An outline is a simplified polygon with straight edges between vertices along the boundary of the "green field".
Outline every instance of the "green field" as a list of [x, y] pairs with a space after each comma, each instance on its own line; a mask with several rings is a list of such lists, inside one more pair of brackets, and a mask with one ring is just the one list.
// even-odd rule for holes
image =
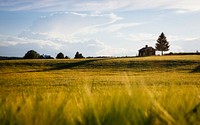
[[200, 56], [159, 56], [135, 58], [90, 59], [36, 60], [4, 60], [0, 61], [0, 125], [54, 125], [64, 124], [77, 125], [166, 125], [200, 125]]

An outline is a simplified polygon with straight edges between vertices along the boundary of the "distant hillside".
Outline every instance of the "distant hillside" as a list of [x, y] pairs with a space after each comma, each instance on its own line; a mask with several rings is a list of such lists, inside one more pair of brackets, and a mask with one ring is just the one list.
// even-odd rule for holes
[[196, 55], [185, 55], [187, 56], [182, 55], [180, 56], [152, 56], [148, 57], [130, 58], [110, 58], [103, 59], [105, 58], [81, 59], [75, 59], [65, 60], [61, 59], [53, 60], [45, 60], [41, 59], [31, 60], [10, 60], [0, 61], [0, 71], [2, 67], [3, 68], [11, 69], [15, 70], [18, 68], [19, 70], [26, 71], [26, 70], [34, 72], [52, 71], [59, 70], [66, 70], [70, 69], [77, 70], [83, 70], [98, 71], [102, 70], [119, 71], [134, 71], [138, 72], [145, 71], [145, 72], [154, 71], [160, 72], [160, 71], [164, 72], [175, 71], [180, 72], [178, 71], [185, 72], [199, 72], [200, 70], [200, 56]]
[[8, 57], [0, 56], [0, 60], [10, 60], [23, 59], [22, 57]]
[[200, 55], [200, 53], [198, 52], [194, 53], [190, 52], [191, 53], [187, 52], [189, 53], [185, 52], [181, 53], [171, 53], [173, 52], [166, 54], [164, 55]]

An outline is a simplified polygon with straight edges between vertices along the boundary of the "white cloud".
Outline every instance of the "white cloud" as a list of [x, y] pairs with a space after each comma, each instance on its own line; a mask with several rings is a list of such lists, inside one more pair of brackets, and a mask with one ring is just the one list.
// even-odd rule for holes
[[185, 36], [175, 35], [169, 35], [167, 38], [171, 41], [192, 41], [200, 39], [198, 38], [200, 37], [195, 37], [191, 36], [193, 37], [189, 36]]
[[115, 32], [125, 28], [128, 28], [141, 25], [143, 23], [121, 23], [117, 24], [114, 24], [109, 26], [105, 28], [102, 28], [103, 31], [111, 32]]
[[[87, 17], [89, 15], [87, 14], [80, 13], [74, 12], [69, 12], [72, 14], [77, 15], [83, 17]], [[67, 13], [67, 12], [66, 11], [66, 13]]]
[[175, 45], [171, 45], [170, 48], [170, 50], [168, 51], [176, 53], [183, 52], [184, 52], [184, 50], [181, 46]]
[[1, 10], [16, 11], [31, 10], [44, 11], [48, 11], [57, 10], [57, 11], [65, 9], [63, 8], [65, 7], [69, 7], [74, 4], [73, 0], [64, 1], [60, 0], [28, 0], [30, 1], [24, 0], [11, 0], [9, 1], [0, 1], [0, 6]]
[[[161, 32], [158, 30], [163, 30], [169, 33], [170, 29], [172, 34], [182, 30], [179, 28], [175, 29], [174, 27], [180, 20], [172, 21], [169, 17], [169, 22], [167, 22], [168, 19], [160, 24], [153, 24], [155, 23], [159, 23], [164, 20], [154, 20], [148, 24], [142, 25], [145, 24], [141, 21], [148, 21], [158, 17], [154, 13], [154, 11], [149, 13], [146, 11], [138, 14], [145, 14], [141, 16], [132, 18], [130, 13], [115, 11], [113, 10], [131, 10], [142, 9], [157, 8], [158, 10], [162, 8], [165, 9], [173, 9], [174, 12], [180, 13], [193, 12], [198, 10], [196, 9], [189, 9], [185, 7], [177, 7], [180, 1], [173, 1], [169, 2], [166, 0], [157, 1], [153, 0], [148, 1], [140, 0], [126, 0], [122, 1], [116, 0], [115, 1], [109, 0], [103, 0], [101, 1], [93, 1], [73, 3], [72, 10], [76, 10], [77, 5], [81, 6], [88, 2], [88, 5], [84, 8], [80, 8], [80, 11], [68, 11], [54, 12], [48, 15], [42, 16], [31, 25], [28, 30], [23, 31], [22, 33], [17, 36], [11, 36], [2, 38], [0, 37], [0, 47], [5, 47], [18, 46], [23, 45], [24, 47], [31, 46], [36, 46], [42, 50], [48, 48], [49, 52], [53, 52], [62, 51], [68, 53], [74, 54], [74, 51], [79, 51], [86, 55], [84, 56], [113, 55], [128, 55], [133, 52], [132, 50], [137, 50], [141, 47], [147, 45], [154, 46], [159, 34], [152, 34], [156, 32]], [[189, 41], [192, 41], [191, 44], [196, 43], [198, 37], [189, 37], [183, 34], [183, 36], [177, 35], [173, 35], [167, 34], [167, 39], [169, 40], [172, 50], [176, 50], [179, 51], [188, 49], [183, 47], [188, 45]], [[165, 17], [171, 16], [171, 14], [176, 15], [170, 11], [164, 11], [158, 14], [169, 12], [171, 13]], [[38, 9], [35, 3], [31, 9]], [[44, 6], [50, 6], [56, 10], [56, 7], [50, 4]], [[193, 36], [199, 32], [194, 30]], [[87, 8], [92, 11], [82, 11]], [[105, 12], [105, 8], [112, 11]], [[94, 7], [90, 7], [90, 3], [92, 3]], [[147, 15], [149, 14], [154, 14], [149, 17]], [[193, 47], [192, 47], [190, 44], [190, 48], [198, 49]], [[42, 11], [43, 7], [39, 7]], [[23, 10], [28, 10], [28, 6], [27, 8]], [[188, 24], [191, 23], [189, 19]], [[199, 26], [195, 24], [196, 28]], [[188, 43], [185, 45], [181, 43]], [[60, 6], [57, 3], [56, 6]], [[119, 16], [118, 14], [122, 15], [124, 16]], [[53, 0], [48, 2], [53, 2]], [[1, 6], [6, 6], [5, 5], [0, 5]], [[188, 20], [186, 18], [185, 22]], [[40, 2], [36, 0], [36, 2]], [[174, 6], [172, 2], [174, 2]], [[0, 10], [2, 9], [0, 6]], [[156, 10], [156, 14], [158, 13]], [[135, 15], [134, 11], [133, 15]], [[115, 13], [120, 12], [117, 14]], [[137, 20], [138, 22], [134, 21]]]
[[[145, 41], [156, 41], [158, 39], [159, 35], [157, 34], [145, 33], [129, 34], [124, 34], [120, 32], [118, 32], [119, 35], [118, 36], [130, 41], [135, 41], [139, 42], [140, 40], [140, 42]], [[188, 36], [174, 35], [166, 35], [167, 39], [169, 42], [184, 41], [195, 41], [199, 39], [200, 39], [199, 37]]]
[[180, 14], [185, 14], [189, 12], [190, 11], [184, 10], [176, 10], [175, 13]]
[[[6, 36], [0, 35], [0, 42], [1, 54], [3, 53], [7, 53], [3, 56], [6, 56], [10, 54], [8, 53], [13, 54], [10, 56], [14, 56], [15, 54], [18, 56], [23, 52], [24, 54], [28, 49], [33, 49], [37, 51], [42, 54], [49, 54], [55, 56], [57, 52], [62, 52], [71, 57], [73, 57], [76, 51], [82, 52], [84, 56], [114, 56], [127, 55], [129, 51], [123, 48], [120, 48], [112, 47], [98, 40], [91, 39], [77, 40], [73, 42], [67, 42], [57, 39], [50, 39], [52, 40], [44, 39], [34, 39], [22, 37], [12, 36]], [[19, 48], [20, 46], [21, 50], [16, 52], [16, 53], [13, 53], [13, 48]], [[20, 53], [20, 54], [17, 55], [17, 53]]]
[[[46, 18], [41, 18], [34, 23], [30, 28], [30, 29], [23, 32], [18, 36], [20, 37], [30, 39], [40, 40], [47, 41], [51, 41], [60, 45], [60, 44], [65, 46], [65, 49], [68, 48], [69, 51], [71, 47], [75, 49], [73, 50], [80, 50], [88, 55], [92, 54], [92, 55], [96, 56], [105, 55], [126, 55], [131, 52], [129, 51], [128, 51], [124, 48], [117, 47], [113, 47], [106, 45], [106, 43], [101, 42], [98, 40], [94, 40], [96, 35], [102, 34], [101, 37], [110, 37], [109, 34], [112, 35], [116, 35], [112, 32], [117, 32], [122, 29], [129, 28], [135, 26], [141, 25], [143, 23], [118, 23], [118, 21], [123, 19], [123, 17], [119, 17], [119, 16], [113, 13], [106, 13], [98, 12], [91, 13], [66, 12], [61, 12], [53, 13], [48, 16], [44, 17]], [[107, 32], [107, 35], [105, 35], [105, 32]], [[107, 40], [108, 43], [111, 42]], [[68, 47], [66, 47], [67, 44]]]
[[156, 40], [158, 36], [154, 34], [146, 33], [141, 33], [137, 34], [131, 34], [127, 36], [123, 36], [124, 38], [130, 41], [135, 41], [139, 42], [140, 40], [140, 42], [145, 41], [155, 41]]
[[36, 44], [41, 48], [45, 48], [43, 47], [49, 46], [55, 49], [59, 49], [61, 45], [58, 44], [49, 40], [35, 39], [31, 39], [26, 37], [26, 38], [14, 36], [10, 36], [0, 35], [0, 46], [13, 46], [25, 44]]
[[196, 0], [189, 0], [191, 1], [185, 0], [175, 0], [177, 1], [171, 0], [147, 0], [149, 1], [145, 0], [114, 0], [116, 1], [110, 0], [104, 0], [100, 1], [92, 1], [80, 3], [76, 6], [82, 10], [97, 10], [101, 11], [116, 10], [135, 10], [152, 9], [175, 9], [179, 10], [196, 11], [200, 11], [200, 1]]
[[27, 41], [25, 39], [16, 37], [16, 36], [1, 35], [0, 36], [0, 46], [12, 46], [16, 45], [20, 43], [25, 44], [23, 43], [27, 43]]
[[53, 13], [48, 16], [39, 19], [33, 23], [29, 30], [27, 30], [20, 34], [20, 37], [30, 37], [36, 39], [59, 39], [65, 41], [74, 41], [75, 38], [77, 34], [82, 34], [80, 33], [87, 34], [86, 30], [92, 28], [90, 27], [94, 27], [109, 23], [116, 19], [112, 19], [108, 14], [102, 14], [95, 17], [85, 13], [69, 12], [56, 12], [58, 13]]
[[152, 9], [173, 9], [177, 10], [196, 11], [200, 11], [200, 1], [198, 0], [175, 0], [177, 1], [171, 0], [143, 0], [103, 0], [99, 1], [87, 0], [82, 1], [80, 0], [73, 1], [75, 0], [65, 0], [67, 1], [61, 0], [36, 0], [32, 1], [22, 0], [18, 0], [12, 1], [14, 0], [10, 1], [1, 1], [0, 4], [0, 10], [18, 11], [19, 10], [27, 10], [48, 11], [106, 11], [120, 10], [122, 11], [127, 10], [131, 10]]
[[[170, 5], [169, 8], [177, 9], [181, 10], [190, 11], [200, 11], [200, 8], [199, 4], [200, 6], [200, 1], [198, 0], [180, 0], [176, 1], [174, 2], [176, 3]], [[171, 2], [173, 3], [173, 1]]]
[[107, 13], [95, 12], [90, 14], [86, 13], [70, 12], [55, 12], [57, 13], [52, 13], [48, 16], [43, 17], [34, 22], [32, 26], [30, 26], [30, 29], [24, 31], [18, 36], [22, 37], [40, 40], [38, 39], [46, 40], [50, 40], [59, 39], [59, 41], [72, 42], [78, 41], [76, 40], [78, 39], [82, 39], [85, 37], [91, 37], [91, 35], [96, 34], [100, 32], [104, 33], [105, 32], [117, 32], [122, 29], [128, 28], [141, 25], [143, 23], [130, 22], [132, 23], [117, 23], [124, 18], [112, 13]]
[[98, 52], [97, 53], [98, 56], [125, 56], [131, 52], [129, 51], [128, 51], [124, 48], [113, 48], [109, 46], [106, 46], [105, 48]]

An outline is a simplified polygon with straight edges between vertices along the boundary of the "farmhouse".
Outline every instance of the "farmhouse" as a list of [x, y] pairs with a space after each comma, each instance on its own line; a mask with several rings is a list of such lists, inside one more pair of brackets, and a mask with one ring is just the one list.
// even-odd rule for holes
[[155, 51], [157, 51], [152, 47], [148, 47], [148, 45], [145, 46], [145, 47], [139, 50], [139, 56], [150, 56], [155, 55]]

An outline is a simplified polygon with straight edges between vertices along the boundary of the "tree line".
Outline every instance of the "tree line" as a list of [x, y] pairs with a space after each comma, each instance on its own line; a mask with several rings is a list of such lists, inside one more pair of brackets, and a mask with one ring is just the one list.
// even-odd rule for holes
[[[43, 54], [44, 55], [41, 55], [37, 52], [34, 50], [29, 50], [24, 56], [23, 58], [26, 59], [54, 59], [52, 56]], [[67, 56], [63, 56], [65, 55], [61, 52], [57, 54], [56, 59], [69, 59], [69, 57]], [[83, 53], [76, 52], [75, 56], [74, 57], [75, 59], [82, 58], [86, 58], [81, 54]]]

